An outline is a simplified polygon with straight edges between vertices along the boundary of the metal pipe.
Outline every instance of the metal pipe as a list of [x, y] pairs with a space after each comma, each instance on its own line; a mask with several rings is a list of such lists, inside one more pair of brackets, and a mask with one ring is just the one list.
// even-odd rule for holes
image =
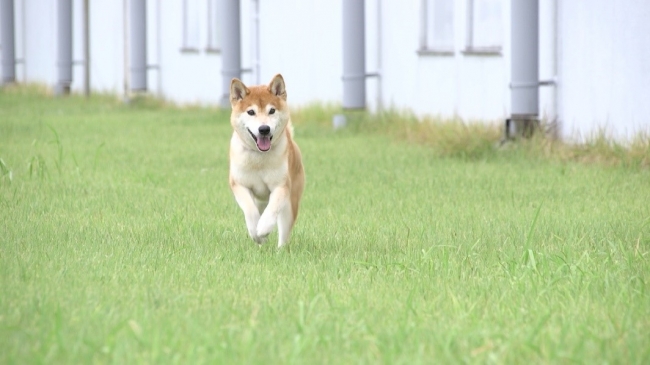
[[219, 16], [219, 23], [221, 26], [222, 42], [222, 68], [221, 72], [222, 78], [222, 95], [220, 105], [225, 108], [230, 107], [230, 86], [232, 78], [241, 78], [242, 69], [241, 64], [241, 40], [240, 17], [240, 0], [222, 0], [221, 4], [222, 6]]
[[158, 0], [156, 8], [156, 43], [157, 65], [157, 91], [158, 95], [162, 95], [162, 72], [160, 72], [161, 66], [162, 60], [161, 62], [162, 57], [161, 46], [162, 43], [161, 38], [161, 6], [162, 0]]
[[558, 138], [559, 129], [557, 124], [560, 123], [559, 92], [558, 83], [560, 70], [559, 69], [559, 20], [559, 0], [554, 0], [553, 3], [553, 65], [554, 85], [555, 87], [553, 91], [553, 108], [554, 116], [553, 116], [555, 128], [554, 132]]
[[25, 54], [25, 50], [27, 49], [27, 20], [26, 1], [24, 0], [21, 3], [21, 9], [22, 19], [21, 23], [22, 44], [23, 56], [21, 59], [17, 59], [16, 62], [18, 64], [22, 64], [22, 81], [26, 83], [28, 78], [27, 71], [27, 58]]
[[123, 64], [123, 82], [124, 80], [123, 91], [124, 95], [123, 96], [125, 102], [128, 102], [129, 96], [129, 74], [128, 70], [129, 60], [128, 53], [129, 55], [128, 47], [129, 43], [128, 34], [128, 0], [123, 0], [123, 57], [124, 55]]
[[259, 0], [252, 0], [252, 5], [253, 9], [252, 14], [252, 38], [253, 38], [251, 43], [252, 47], [252, 71], [254, 75], [254, 84], [260, 84], [261, 82], [260, 67], [261, 69], [260, 58], [260, 25]]
[[86, 97], [90, 96], [90, 59], [89, 18], [89, 0], [83, 0], [83, 14], [84, 48], [84, 93]]
[[536, 118], [539, 112], [539, 0], [511, 0], [511, 86], [511, 112], [513, 119], [521, 118], [525, 119]]
[[73, 78], [73, 61], [72, 28], [72, 0], [58, 0], [57, 15], [58, 42], [57, 65], [58, 74], [57, 93], [62, 94], [69, 94], [71, 85]]
[[377, 110], [382, 112], [383, 108], [382, 77], [381, 75], [382, 71], [382, 44], [383, 40], [382, 27], [382, 0], [377, 0], [377, 60]]
[[364, 0], [342, 0], [343, 18], [343, 109], [362, 109], [366, 107], [366, 82], [365, 59], [365, 5]]
[[467, 23], [466, 40], [466, 47], [473, 48], [474, 46], [474, 0], [469, 0], [467, 3], [467, 20], [466, 25]]
[[0, 0], [0, 39], [1, 51], [0, 56], [2, 60], [2, 85], [13, 83], [16, 81], [15, 63], [15, 50], [14, 17], [14, 0]]
[[147, 91], [147, 51], [146, 0], [131, 0], [130, 9], [130, 59], [130, 81], [131, 91]]

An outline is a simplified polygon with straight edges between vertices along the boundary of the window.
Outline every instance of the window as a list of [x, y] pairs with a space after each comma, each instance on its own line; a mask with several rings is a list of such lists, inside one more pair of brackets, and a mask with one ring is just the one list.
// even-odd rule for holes
[[502, 0], [467, 0], [467, 36], [465, 53], [474, 54], [489, 54], [500, 55], [502, 46], [503, 31]]
[[454, 50], [454, 24], [453, 20], [454, 14], [454, 0], [422, 0], [420, 47], [418, 53], [423, 54], [453, 54]]
[[220, 34], [218, 24], [218, 0], [208, 0], [208, 9], [207, 13], [208, 19], [208, 28], [207, 39], [206, 52], [219, 52], [221, 43], [220, 42]]
[[199, 48], [199, 39], [200, 35], [199, 22], [199, 4], [198, 0], [183, 0], [183, 37], [181, 51], [186, 52], [198, 52]]

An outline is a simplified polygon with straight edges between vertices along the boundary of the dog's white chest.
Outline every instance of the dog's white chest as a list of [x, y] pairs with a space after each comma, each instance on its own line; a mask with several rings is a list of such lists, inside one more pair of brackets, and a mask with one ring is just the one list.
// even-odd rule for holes
[[286, 184], [287, 172], [287, 168], [286, 163], [275, 164], [265, 159], [260, 159], [256, 156], [250, 159], [243, 159], [232, 164], [231, 169], [231, 176], [237, 183], [249, 189], [254, 196], [260, 200], [267, 200], [271, 192], [279, 186]]
[[242, 174], [240, 179], [235, 178], [239, 180], [240, 184], [248, 188], [255, 197], [259, 200], [268, 200], [272, 188], [264, 179], [264, 175], [260, 174], [260, 172], [256, 171]]

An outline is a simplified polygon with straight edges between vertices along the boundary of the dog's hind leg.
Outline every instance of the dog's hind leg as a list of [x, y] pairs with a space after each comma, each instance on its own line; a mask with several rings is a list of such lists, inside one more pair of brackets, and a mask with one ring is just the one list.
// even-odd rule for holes
[[278, 248], [283, 247], [289, 240], [292, 228], [294, 223], [294, 219], [292, 211], [290, 204], [286, 204], [283, 208], [279, 213], [277, 221], [278, 231]]

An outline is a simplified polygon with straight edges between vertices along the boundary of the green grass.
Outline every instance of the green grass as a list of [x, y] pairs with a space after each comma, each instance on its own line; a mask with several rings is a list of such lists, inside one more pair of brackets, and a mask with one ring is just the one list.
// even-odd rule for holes
[[278, 251], [272, 243], [258, 248], [248, 237], [242, 216], [227, 185], [227, 156], [230, 128], [224, 111], [196, 108], [178, 108], [144, 99], [127, 105], [105, 96], [54, 98], [27, 87], [0, 91], [0, 364], [58, 363], [266, 363], [375, 363], [398, 364], [439, 363], [650, 363], [650, 172], [640, 164], [577, 163], [574, 159], [552, 158], [525, 143], [498, 150], [489, 138], [475, 137], [456, 125], [441, 126], [448, 136], [434, 145], [409, 139], [403, 127], [376, 133], [377, 126], [403, 122], [397, 115], [361, 121], [342, 131], [332, 132], [328, 112], [308, 109], [295, 113], [296, 133], [306, 164], [307, 184], [300, 215], [289, 249]]

